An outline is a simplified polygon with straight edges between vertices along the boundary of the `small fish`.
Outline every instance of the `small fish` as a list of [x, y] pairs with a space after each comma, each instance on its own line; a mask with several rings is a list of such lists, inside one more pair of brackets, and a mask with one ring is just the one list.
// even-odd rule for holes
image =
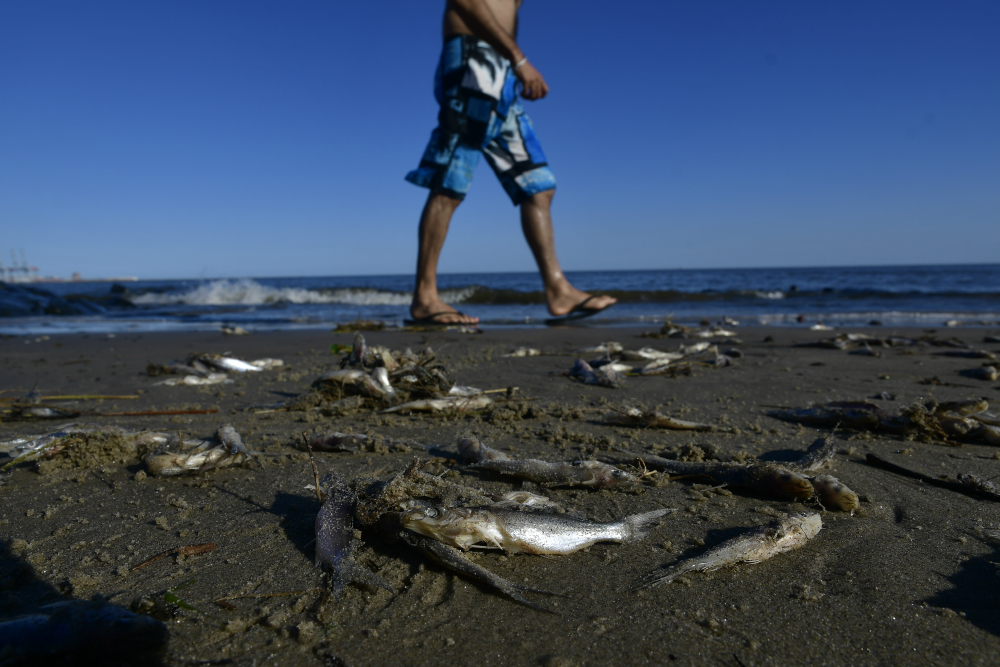
[[199, 356], [198, 359], [203, 362], [211, 365], [221, 370], [236, 372], [260, 372], [262, 368], [242, 360], [236, 358], [215, 354], [205, 354]]
[[261, 359], [253, 360], [248, 363], [262, 370], [271, 370], [275, 368], [283, 367], [285, 365], [283, 359], [269, 358], [263, 358]]
[[611, 465], [597, 461], [557, 462], [549, 462], [536, 459], [511, 460], [506, 459], [482, 459], [474, 466], [501, 474], [514, 476], [548, 486], [585, 486], [597, 489], [609, 488], [625, 484], [636, 484], [639, 480], [634, 476]]
[[503, 357], [514, 358], [536, 356], [540, 356], [541, 352], [539, 349], [523, 347], [518, 347], [518, 348], [508, 353], [501, 355]]
[[494, 497], [495, 503], [492, 507], [523, 510], [536, 510], [553, 511], [559, 513], [564, 513], [565, 511], [561, 505], [544, 496], [525, 491], [511, 491]]
[[483, 394], [482, 390], [475, 387], [456, 385], [450, 388], [448, 392], [448, 396], [468, 397], [477, 396]]
[[605, 423], [623, 426], [635, 426], [645, 428], [652, 428], [678, 430], [713, 431], [731, 432], [731, 428], [684, 420], [664, 415], [656, 411], [644, 411], [633, 407], [625, 410], [608, 413], [604, 418]]
[[493, 400], [485, 395], [477, 395], [472, 397], [454, 396], [437, 399], [423, 399], [402, 404], [380, 411], [380, 413], [386, 413], [408, 411], [434, 412], [455, 411], [459, 412], [482, 409], [493, 404]]
[[580, 380], [585, 384], [601, 386], [611, 388], [616, 388], [621, 387], [624, 383], [624, 377], [608, 365], [596, 370], [587, 362], [582, 359], [577, 359], [573, 367], [568, 371], [563, 374]]
[[809, 478], [818, 499], [824, 509], [847, 512], [852, 512], [860, 508], [860, 500], [857, 494], [833, 476], [827, 475], [820, 475]]
[[774, 463], [758, 462], [743, 464], [732, 462], [696, 462], [672, 460], [653, 455], [631, 455], [605, 454], [600, 458], [617, 462], [626, 462], [638, 458], [651, 469], [664, 472], [674, 476], [701, 476], [710, 478], [716, 483], [782, 499], [797, 500], [806, 500], [814, 495], [814, 488], [808, 478], [799, 472]]
[[153, 384], [155, 385], [170, 386], [179, 386], [183, 385], [190, 386], [202, 386], [226, 383], [232, 383], [226, 373], [221, 373], [213, 372], [203, 376], [191, 374], [178, 377], [168, 378]]
[[990, 382], [994, 382], [1000, 379], [1000, 369], [994, 366], [987, 365], [977, 368], [970, 369], [962, 372], [963, 376]]
[[684, 358], [685, 354], [678, 352], [669, 352], [657, 350], [648, 346], [639, 350], [623, 350], [620, 355], [624, 360], [631, 361], [674, 361]]
[[837, 444], [835, 439], [831, 437], [823, 437], [816, 440], [798, 460], [786, 463], [786, 467], [805, 473], [814, 473], [820, 471], [830, 462], [837, 451]]
[[144, 460], [149, 473], [155, 476], [164, 477], [194, 474], [208, 470], [242, 463], [249, 459], [254, 459], [263, 469], [263, 466], [255, 456], [256, 452], [252, 452], [245, 447], [240, 436], [231, 425], [225, 425], [217, 431], [216, 440], [188, 440], [180, 441], [175, 438], [168, 442], [156, 452], [147, 455]]
[[337, 598], [348, 583], [354, 583], [368, 586], [373, 588], [380, 587], [392, 592], [392, 588], [379, 576], [354, 561], [353, 556], [360, 542], [354, 535], [353, 512], [357, 499], [356, 495], [336, 473], [330, 471], [320, 484], [326, 499], [320, 508], [315, 521], [316, 548], [315, 555], [315, 565], [329, 570], [331, 575], [331, 585]]
[[609, 341], [596, 346], [580, 349], [575, 352], [577, 354], [592, 354], [592, 353], [608, 355], [623, 352], [623, 347], [619, 342]]
[[646, 577], [640, 588], [649, 588], [672, 581], [689, 572], [699, 571], [706, 572], [741, 563], [755, 564], [779, 554], [801, 547], [820, 532], [822, 525], [820, 514], [812, 512], [800, 512], [785, 518], [775, 520], [741, 535], [726, 541], [699, 557], [690, 559], [673, 567], [665, 574], [655, 571]]
[[441, 505], [414, 509], [400, 514], [401, 527], [466, 551], [475, 543], [500, 548], [509, 553], [554, 554], [569, 554], [599, 542], [631, 542], [644, 538], [652, 523], [674, 509], [660, 509], [610, 522], [595, 522], [546, 513], [525, 512], [494, 507], [446, 507]]
[[380, 399], [387, 399], [391, 395], [385, 387], [377, 382], [373, 377], [363, 370], [352, 368], [346, 368], [329, 372], [319, 377], [312, 383], [313, 387], [322, 388], [328, 386], [336, 387], [346, 391]]

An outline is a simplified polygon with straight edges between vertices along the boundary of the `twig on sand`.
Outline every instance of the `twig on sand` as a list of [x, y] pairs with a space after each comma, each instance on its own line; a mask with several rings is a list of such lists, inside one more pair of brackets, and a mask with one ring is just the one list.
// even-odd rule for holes
[[317, 466], [315, 462], [311, 445], [307, 437], [305, 431], [301, 435], [308, 449], [310, 460], [314, 474], [316, 495], [320, 504], [322, 505], [324, 501], [322, 494]]
[[206, 543], [202, 544], [178, 546], [160, 553], [130, 569], [134, 571], [156, 562], [164, 557], [175, 553], [179, 555], [188, 556], [204, 554], [213, 551], [219, 547], [214, 543]]

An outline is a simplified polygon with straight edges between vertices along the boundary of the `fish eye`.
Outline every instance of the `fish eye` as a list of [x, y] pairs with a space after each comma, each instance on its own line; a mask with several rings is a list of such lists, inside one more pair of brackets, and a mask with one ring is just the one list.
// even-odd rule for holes
[[437, 508], [424, 508], [424, 515], [428, 518], [436, 518], [439, 516], [440, 512]]

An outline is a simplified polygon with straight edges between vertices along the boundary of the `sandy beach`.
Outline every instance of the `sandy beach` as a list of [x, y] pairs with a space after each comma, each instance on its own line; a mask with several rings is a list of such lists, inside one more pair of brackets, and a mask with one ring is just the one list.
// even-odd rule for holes
[[[338, 600], [327, 593], [327, 576], [314, 566], [314, 522], [318, 508], [309, 456], [294, 447], [303, 432], [342, 431], [402, 438], [454, 450], [459, 436], [471, 434], [513, 457], [574, 461], [622, 451], [676, 458], [789, 460], [829, 432], [769, 418], [767, 410], [840, 400], [868, 400], [893, 413], [917, 401], [987, 399], [996, 415], [1000, 384], [961, 375], [983, 360], [942, 355], [951, 348], [924, 346], [876, 349], [877, 356], [803, 345], [841, 332], [737, 327], [737, 340], [719, 338], [719, 346], [743, 353], [730, 367], [695, 366], [691, 376], [628, 377], [622, 388], [588, 386], [564, 376], [582, 348], [613, 339], [627, 348], [673, 349], [692, 340], [640, 338], [649, 328], [492, 330], [476, 336], [451, 332], [369, 332], [367, 343], [396, 349], [432, 347], [458, 383], [486, 390], [518, 388], [490, 409], [443, 415], [383, 415], [370, 410], [256, 411], [249, 406], [280, 402], [307, 392], [313, 379], [339, 365], [330, 345], [351, 345], [351, 333], [285, 332], [226, 337], [218, 333], [17, 336], [0, 339], [0, 398], [15, 398], [36, 389], [44, 396], [137, 395], [134, 399], [45, 401], [68, 409], [94, 413], [211, 410], [215, 413], [138, 416], [80, 416], [78, 421], [207, 437], [229, 422], [251, 449], [267, 452], [262, 467], [249, 464], [169, 479], [147, 476], [141, 460], [112, 450], [72, 452], [14, 466], [0, 483], [3, 585], [0, 589], [0, 623], [62, 596], [86, 600], [95, 596], [165, 621], [170, 633], [164, 664], [303, 665], [535, 665], [674, 664], [774, 665], [993, 664], [1000, 662], [1000, 547], [987, 532], [1000, 527], [1000, 504], [899, 476], [867, 464], [867, 453], [934, 477], [973, 473], [987, 479], [1000, 475], [1000, 448], [866, 432], [836, 431], [839, 450], [829, 471], [863, 498], [858, 513], [825, 512], [822, 531], [801, 548], [755, 565], [744, 564], [636, 593], [633, 589], [651, 571], [689, 558], [783, 513], [821, 509], [814, 503], [783, 502], [738, 491], [700, 492], [699, 480], [648, 480], [637, 493], [560, 487], [541, 491], [567, 508], [600, 522], [661, 508], [677, 508], [638, 543], [597, 545], [564, 557], [479, 552], [474, 562], [513, 582], [559, 593], [566, 597], [529, 596], [555, 613], [536, 612], [479, 583], [455, 575], [402, 544], [387, 544], [366, 532], [356, 560], [389, 582], [394, 592], [348, 586]], [[157, 386], [145, 367], [184, 358], [192, 352], [227, 353], [242, 359], [281, 358], [284, 368], [232, 376], [234, 383], [203, 387]], [[386, 478], [404, 469], [420, 452], [390, 453], [383, 447], [366, 453], [316, 453], [319, 473]], [[637, 404], [680, 418], [734, 428], [730, 433], [625, 428], [600, 422], [608, 407]], [[523, 488], [520, 482], [434, 459], [425, 470], [494, 494]], [[997, 330], [942, 327], [932, 334], [1000, 354], [1000, 344], [983, 342]], [[72, 419], [0, 422], [0, 440], [44, 433]], [[209, 543], [218, 547], [202, 555], [170, 555], [134, 571], [135, 565], [175, 547]], [[850, 331], [920, 338], [928, 330], [869, 327]], [[539, 349], [543, 355], [511, 359], [501, 355], [523, 345]], [[175, 592], [195, 612], [164, 600], [169, 589]]]

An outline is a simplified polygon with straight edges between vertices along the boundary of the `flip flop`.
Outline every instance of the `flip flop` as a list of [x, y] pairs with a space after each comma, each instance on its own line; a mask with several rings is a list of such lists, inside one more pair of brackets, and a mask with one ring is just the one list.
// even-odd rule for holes
[[556, 326], [587, 318], [604, 311], [616, 304], [612, 303], [602, 308], [589, 308], [585, 305], [599, 295], [591, 295], [575, 306], [564, 316], [546, 319], [544, 322], [547, 326]]
[[442, 311], [422, 318], [404, 319], [403, 326], [463, 326], [476, 327], [479, 323], [447, 322], [441, 322], [436, 320], [437, 317], [444, 315], [455, 315], [466, 316], [462, 311]]

